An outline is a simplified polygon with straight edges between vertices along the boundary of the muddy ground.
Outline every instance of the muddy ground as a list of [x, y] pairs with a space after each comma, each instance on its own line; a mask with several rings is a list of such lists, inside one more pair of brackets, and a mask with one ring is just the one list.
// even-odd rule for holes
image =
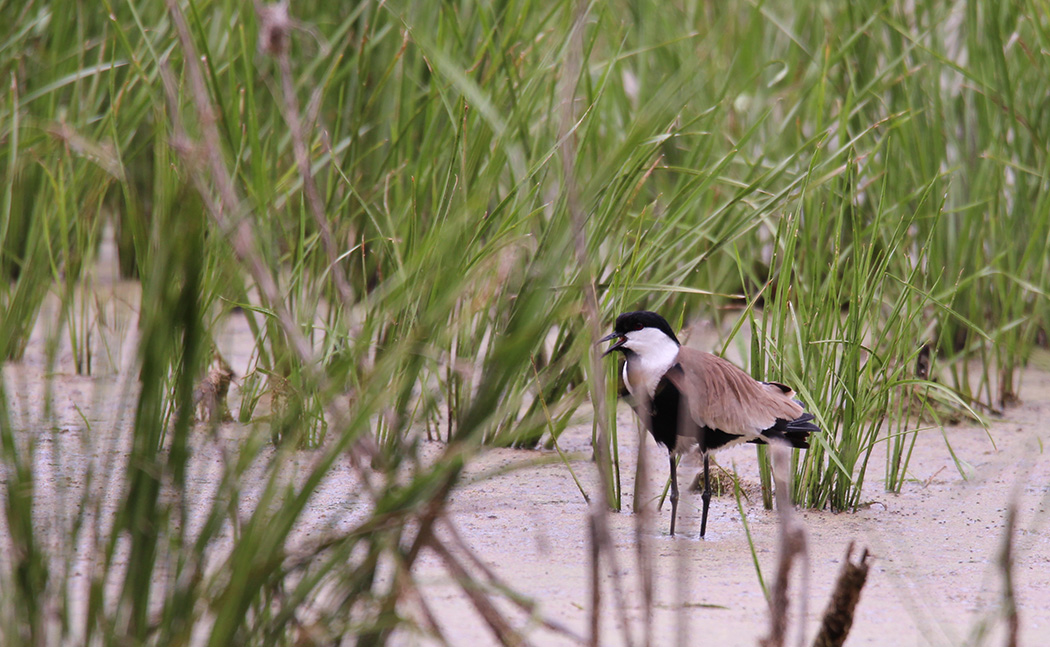
[[[997, 560], [1004, 538], [1006, 506], [1017, 504], [1014, 577], [1024, 645], [1046, 644], [1050, 621], [1050, 541], [1046, 529], [1050, 496], [1050, 373], [1044, 368], [1024, 371], [1020, 405], [993, 419], [989, 430], [969, 423], [920, 433], [901, 494], [884, 492], [882, 448], [875, 449], [864, 490], [865, 505], [854, 513], [800, 510], [808, 538], [808, 564], [798, 565], [809, 586], [796, 579], [792, 586], [793, 642], [803, 600], [808, 605], [803, 628], [810, 641], [850, 542], [875, 555], [848, 645], [962, 645], [985, 629], [990, 632], [989, 644], [1002, 644], [1001, 581]], [[465, 482], [451, 496], [451, 522], [476, 556], [507, 584], [536, 603], [536, 613], [585, 636], [589, 625], [590, 577], [589, 508], [569, 472], [552, 451], [490, 450], [471, 464]], [[116, 479], [127, 447], [126, 425], [135, 407], [130, 399], [135, 325], [115, 308], [95, 342], [110, 346], [96, 355], [96, 377], [74, 376], [68, 348], [58, 354], [57, 372], [47, 379], [44, 341], [58, 313], [46, 311], [24, 361], [3, 367], [16, 427], [31, 423], [52, 389], [53, 425], [38, 437], [37, 468], [40, 523], [55, 525], [75, 508], [74, 493], [90, 465], [105, 466], [109, 481], [95, 484], [105, 510], [117, 509], [121, 501]], [[754, 645], [767, 632], [768, 612], [740, 513], [731, 495], [713, 499], [706, 539], [699, 539], [700, 494], [683, 492], [676, 538], [668, 535], [669, 510], [655, 511], [655, 499], [667, 476], [667, 455], [647, 437], [645, 448], [650, 514], [644, 525], [655, 577], [653, 644]], [[625, 644], [625, 632], [642, 645], [643, 621], [637, 554], [636, 517], [631, 505], [639, 449], [631, 410], [621, 404], [618, 415], [624, 511], [607, 516], [617, 565], [602, 565], [602, 645]], [[435, 555], [424, 554], [418, 568], [422, 596], [451, 644], [476, 646], [494, 643], [493, 636]], [[720, 467], [735, 471], [751, 494], [743, 505], [763, 577], [772, 579], [777, 556], [778, 520], [753, 491], [758, 479], [754, 448], [746, 445], [716, 455]], [[356, 482], [348, 463], [339, 464], [314, 496], [295, 536], [300, 541], [353, 522], [363, 512], [346, 499]], [[222, 427], [218, 442], [201, 442], [190, 473], [195, 495], [207, 500], [222, 465], [222, 452], [234, 449], [248, 429], [233, 423]], [[596, 495], [597, 474], [590, 458], [590, 422], [585, 407], [560, 442], [585, 490]], [[218, 339], [237, 371], [247, 366], [246, 326], [234, 320]], [[519, 613], [513, 616], [524, 635], [537, 645], [572, 644], [572, 640]], [[405, 630], [395, 635], [397, 645], [433, 644], [432, 638]], [[699, 467], [694, 462], [680, 470], [683, 490]], [[423, 446], [424, 455], [436, 456], [442, 448], [437, 442]], [[407, 603], [402, 612], [418, 618], [419, 604]], [[70, 578], [83, 577], [81, 564], [75, 563]], [[253, 505], [250, 484], [242, 506]], [[616, 601], [618, 580], [623, 608]], [[313, 459], [304, 451], [303, 466]]]
[[[864, 491], [866, 506], [854, 513], [800, 510], [808, 538], [808, 591], [793, 581], [792, 600], [796, 623], [803, 599], [808, 603], [804, 632], [811, 641], [850, 542], [869, 549], [874, 556], [848, 645], [963, 645], [985, 628], [992, 633], [987, 644], [1004, 644], [999, 614], [1002, 588], [997, 562], [1004, 538], [1006, 506], [1017, 505], [1014, 577], [1022, 629], [1020, 645], [1044, 645], [1050, 624], [1050, 542], [1046, 530], [1050, 489], [1050, 462], [1044, 449], [1050, 440], [1050, 375], [1032, 370], [1024, 375], [1021, 406], [1009, 410], [987, 430], [969, 424], [924, 432], [918, 440], [901, 494], [884, 492], [882, 452], [875, 452]], [[589, 604], [589, 551], [586, 504], [562, 464], [525, 468], [458, 489], [453, 498], [453, 522], [477, 555], [507, 582], [539, 603], [542, 613], [581, 633], [586, 633]], [[685, 493], [679, 506], [678, 537], [668, 536], [669, 510], [654, 512], [648, 523], [656, 585], [652, 644], [673, 644], [679, 631], [688, 644], [754, 645], [768, 630], [768, 612], [741, 518], [733, 496], [713, 498], [706, 538], [699, 540], [700, 494]], [[630, 505], [638, 448], [635, 440], [620, 444], [626, 502], [624, 512], [608, 516], [634, 639], [641, 645], [643, 606], [639, 603], [635, 521]], [[422, 564], [430, 582], [427, 594], [436, 614], [459, 644], [488, 644], [493, 640], [432, 558]], [[778, 516], [762, 507], [760, 497], [754, 496], [743, 506], [764, 578], [770, 582], [775, 569], [778, 546]], [[721, 466], [737, 472], [745, 484], [759, 481], [754, 448], [739, 446], [716, 456]], [[604, 569], [603, 644], [623, 644], [620, 615], [612, 598], [613, 577]], [[471, 466], [474, 472], [528, 461], [534, 453], [498, 449]], [[650, 439], [646, 453], [652, 496], [667, 477], [666, 455]], [[574, 428], [562, 442], [563, 449], [587, 455], [590, 425]], [[582, 459], [573, 465], [591, 493], [598, 478], [593, 463]], [[537, 644], [568, 644], [568, 640], [536, 628]], [[618, 413], [620, 429], [631, 429], [631, 412], [622, 405]], [[948, 450], [946, 437], [958, 459], [969, 466], [964, 480]], [[680, 470], [683, 487], [696, 470]], [[798, 625], [789, 634], [794, 645]]]

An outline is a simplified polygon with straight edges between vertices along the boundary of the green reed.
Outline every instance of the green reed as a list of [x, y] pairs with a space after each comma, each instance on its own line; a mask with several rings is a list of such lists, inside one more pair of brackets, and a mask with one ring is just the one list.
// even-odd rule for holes
[[[260, 43], [261, 20], [249, 4], [218, 0], [179, 3], [190, 41], [180, 36], [171, 7], [156, 3], [1, 3], [0, 64], [5, 91], [0, 104], [0, 350], [16, 371], [50, 293], [60, 304], [62, 323], [49, 340], [54, 371], [68, 346], [75, 372], [89, 373], [104, 344], [91, 274], [101, 239], [112, 230], [122, 275], [141, 282], [135, 388], [122, 397], [131, 411], [132, 461], [120, 474], [129, 505], [97, 539], [104, 566], [89, 576], [88, 623], [74, 628], [71, 608], [59, 603], [59, 634], [114, 642], [123, 634], [168, 645], [200, 627], [216, 642], [290, 642], [296, 606], [330, 585], [351, 604], [319, 611], [332, 629], [356, 627], [366, 643], [381, 643], [396, 622], [397, 591], [382, 588], [377, 572], [392, 562], [406, 574], [427, 539], [406, 529], [433, 524], [465, 461], [481, 446], [555, 447], [558, 435], [582, 412], [613, 412], [614, 399], [588, 406], [589, 384], [615, 376], [586, 369], [591, 343], [582, 288], [593, 277], [606, 324], [624, 309], [657, 308], [677, 326], [745, 303], [753, 372], [792, 384], [826, 430], [796, 462], [795, 497], [805, 505], [846, 509], [857, 506], [874, 446], [886, 442], [885, 488], [899, 490], [916, 430], [937, 424], [940, 406], [983, 413], [1012, 403], [1030, 349], [1046, 340], [1050, 261], [1047, 81], [1045, 16], [1023, 3], [729, 3], [619, 3], [588, 6], [577, 67], [568, 66], [577, 4], [399, 2], [293, 6], [294, 26], [280, 40]], [[193, 383], [211, 357], [214, 331], [235, 306], [246, 318], [255, 343], [236, 418], [252, 430], [240, 456], [231, 457], [197, 535], [186, 530], [186, 510], [184, 473], [200, 431], [188, 419]], [[2, 634], [37, 643], [50, 621], [37, 600], [62, 598], [58, 567], [71, 545], [50, 554], [34, 526], [29, 448], [50, 414], [23, 428], [9, 415], [16, 386], [4, 378], [2, 416], [7, 527], [20, 564], [3, 568]], [[287, 542], [310, 494], [341, 452], [374, 446], [366, 462], [385, 476], [406, 465], [411, 475], [347, 497], [373, 513], [345, 534], [293, 556]], [[235, 511], [241, 478], [257, 459], [265, 463], [262, 502], [244, 520]], [[322, 453], [305, 482], [292, 486], [280, 477], [306, 447]], [[423, 437], [445, 440], [447, 461], [425, 469], [414, 460]], [[620, 506], [616, 429], [610, 430], [610, 504]], [[570, 170], [586, 227], [575, 233], [566, 188]], [[932, 350], [932, 373], [918, 376], [914, 367], [924, 344]], [[199, 91], [185, 59], [190, 45], [202, 73]], [[238, 541], [225, 553], [207, 546], [231, 533]], [[81, 518], [67, 528], [74, 538], [95, 530]], [[227, 566], [217, 573], [197, 553], [208, 551]], [[239, 612], [216, 619], [205, 609], [221, 604]], [[581, 233], [587, 268], [573, 260]], [[572, 169], [562, 167], [565, 141], [574, 153]]]

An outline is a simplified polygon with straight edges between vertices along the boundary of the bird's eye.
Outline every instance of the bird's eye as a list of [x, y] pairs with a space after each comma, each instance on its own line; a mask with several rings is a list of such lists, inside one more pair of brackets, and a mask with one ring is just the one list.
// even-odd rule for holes
[[639, 323], [637, 323], [633, 325], [633, 329], [634, 331], [638, 331], [642, 329], [643, 327], [643, 325]]

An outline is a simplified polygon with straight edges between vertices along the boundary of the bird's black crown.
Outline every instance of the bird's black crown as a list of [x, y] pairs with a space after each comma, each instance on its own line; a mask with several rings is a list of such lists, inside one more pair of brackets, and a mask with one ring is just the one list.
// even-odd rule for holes
[[618, 316], [613, 330], [620, 335], [624, 335], [629, 332], [643, 329], [644, 328], [656, 328], [660, 330], [680, 345], [680, 343], [672, 329], [666, 320], [660, 315], [651, 311], [635, 311], [624, 313]]

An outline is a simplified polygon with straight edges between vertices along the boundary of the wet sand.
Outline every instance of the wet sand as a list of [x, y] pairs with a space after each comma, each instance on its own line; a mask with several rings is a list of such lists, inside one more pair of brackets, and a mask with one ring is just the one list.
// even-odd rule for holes
[[[1050, 624], [1050, 539], [1046, 531], [1050, 490], [1050, 463], [1043, 448], [1050, 443], [1050, 375], [1033, 371], [1024, 375], [1021, 406], [1010, 409], [988, 429], [966, 424], [944, 430], [957, 457], [972, 466], [965, 481], [957, 470], [939, 429], [920, 434], [901, 494], [884, 492], [882, 453], [874, 454], [864, 491], [866, 506], [854, 513], [800, 510], [807, 534], [809, 565], [796, 564], [796, 572], [809, 576], [808, 590], [797, 576], [792, 583], [790, 644], [794, 644], [801, 603], [809, 603], [805, 619], [806, 645], [812, 640], [850, 541], [869, 549], [874, 557], [847, 645], [961, 645], [985, 624], [991, 633], [988, 644], [1003, 644], [998, 613], [1002, 586], [997, 561], [1004, 537], [1005, 510], [1012, 500], [1017, 506], [1014, 579], [1021, 622], [1021, 644], [1039, 645]], [[588, 508], [563, 464], [521, 469], [456, 490], [452, 506], [454, 523], [475, 553], [507, 583], [538, 602], [541, 612], [583, 635], [588, 631], [590, 594]], [[734, 497], [713, 498], [706, 539], [699, 539], [700, 493], [684, 492], [679, 506], [678, 537], [668, 536], [669, 506], [648, 518], [655, 582], [653, 644], [674, 644], [680, 630], [688, 644], [753, 645], [768, 632], [768, 611]], [[636, 553], [636, 518], [629, 507], [638, 452], [635, 438], [620, 447], [625, 511], [608, 517], [634, 642], [642, 645], [643, 618]], [[495, 641], [432, 556], [421, 564], [426, 594], [447, 633], [459, 644], [490, 644]], [[767, 584], [774, 575], [778, 549], [777, 513], [763, 509], [760, 498], [753, 495], [743, 506]], [[613, 577], [603, 568], [602, 644], [623, 644], [622, 620], [613, 598]], [[723, 468], [735, 469], [745, 483], [758, 483], [755, 449], [744, 446], [716, 455]], [[495, 449], [471, 466], [472, 473], [526, 461], [538, 453]], [[648, 438], [649, 493], [663, 487], [667, 475], [666, 454]], [[563, 439], [562, 448], [587, 455], [590, 424], [571, 429]], [[570, 640], [522, 620], [535, 644], [571, 644]], [[597, 476], [592, 462], [580, 459], [573, 465], [588, 491], [594, 492]], [[620, 430], [634, 429], [630, 410], [622, 405], [617, 413]], [[698, 468], [679, 469], [683, 488]], [[404, 645], [426, 642], [417, 637], [401, 636]]]
[[[1050, 495], [1050, 464], [1045, 449], [1050, 443], [1050, 372], [1028, 368], [1023, 375], [1020, 406], [1009, 409], [987, 429], [968, 424], [921, 432], [901, 494], [884, 492], [882, 448], [875, 449], [864, 490], [865, 506], [854, 513], [800, 510], [808, 538], [808, 563], [796, 567], [809, 581], [793, 580], [791, 643], [797, 634], [801, 602], [809, 604], [803, 623], [809, 644], [850, 541], [873, 552], [872, 565], [848, 645], [960, 645], [986, 626], [990, 644], [1001, 644], [999, 553], [1004, 537], [1004, 514], [1011, 501], [1017, 505], [1014, 577], [1021, 621], [1021, 644], [1039, 645], [1050, 626], [1050, 538], [1046, 530]], [[590, 580], [589, 506], [554, 451], [489, 450], [470, 464], [464, 483], [452, 493], [450, 519], [468, 546], [502, 581], [537, 604], [537, 613], [584, 637], [589, 629]], [[52, 390], [51, 428], [37, 437], [40, 526], [61, 528], [92, 465], [109, 475], [93, 483], [105, 511], [121, 504], [117, 476], [126, 454], [128, 422], [133, 413], [133, 319], [122, 319], [115, 309], [96, 342], [108, 335], [110, 351], [97, 356], [95, 377], [75, 376], [67, 349], [60, 351], [57, 372], [47, 381], [43, 344], [49, 320], [42, 321], [24, 361], [3, 367], [16, 428], [38, 419], [48, 388]], [[737, 504], [731, 496], [713, 498], [707, 538], [698, 539], [700, 496], [685, 489], [698, 467], [695, 463], [679, 470], [683, 489], [676, 538], [668, 537], [669, 507], [656, 512], [654, 497], [667, 478], [667, 455], [646, 436], [645, 454], [650, 510], [643, 536], [650, 547], [655, 586], [652, 644], [674, 644], [680, 637], [688, 644], [753, 645], [767, 632], [768, 612]], [[631, 505], [639, 448], [633, 414], [624, 404], [618, 410], [624, 510], [607, 516], [619, 580], [608, 563], [602, 565], [601, 645], [624, 645], [626, 630], [641, 645], [645, 625], [639, 587], [636, 521]], [[416, 571], [421, 593], [450, 642], [457, 645], [493, 645], [495, 639], [435, 554], [424, 553]], [[346, 493], [355, 491], [356, 478], [346, 462], [338, 464], [315, 494], [292, 539], [306, 541], [332, 528], [348, 527], [368, 511]], [[192, 495], [207, 501], [223, 463], [222, 452], [236, 448], [249, 429], [233, 423], [222, 426], [218, 438], [199, 444], [191, 466]], [[754, 493], [743, 505], [764, 578], [771, 581], [777, 557], [778, 521]], [[590, 458], [590, 413], [586, 406], [560, 442], [585, 490], [596, 496], [597, 473]], [[716, 455], [717, 462], [752, 487], [758, 482], [754, 447], [742, 446]], [[517, 627], [534, 645], [572, 644], [572, 639], [540, 626], [536, 619], [511, 611]], [[236, 370], [245, 370], [246, 328], [235, 321], [218, 336]], [[398, 645], [433, 644], [433, 638], [404, 629], [393, 636]], [[424, 442], [423, 457], [439, 455], [442, 445]], [[251, 509], [253, 484], [247, 482], [241, 508]], [[419, 605], [408, 601], [401, 612], [419, 618]], [[946, 444], [968, 468], [963, 479]], [[310, 452], [303, 452], [303, 469], [313, 460]], [[617, 580], [625, 609], [617, 608]]]

